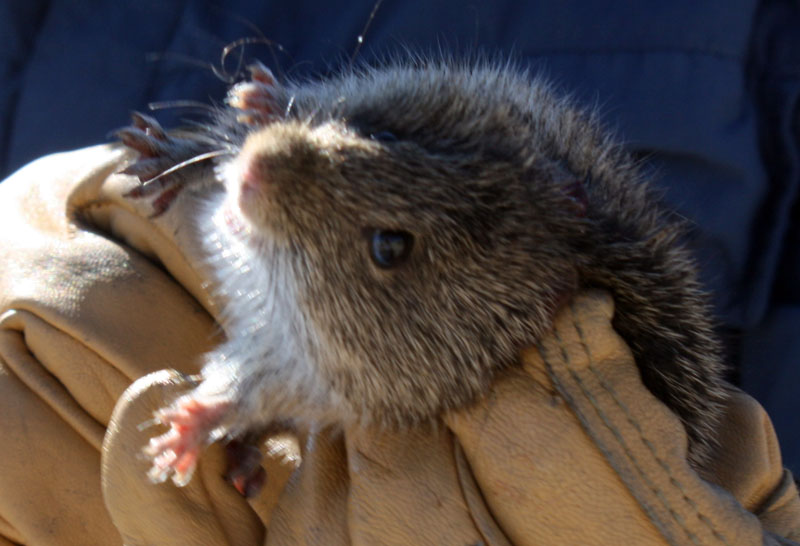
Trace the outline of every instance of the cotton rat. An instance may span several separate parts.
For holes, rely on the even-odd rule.
[[[519,351],[547,333],[557,308],[583,287],[603,287],[612,293],[617,307],[613,325],[632,348],[646,386],[681,417],[690,438],[690,460],[698,464],[713,443],[715,424],[724,395],[718,345],[690,255],[681,244],[683,225],[657,203],[630,157],[589,116],[558,97],[543,82],[509,65],[415,60],[374,68],[359,68],[325,80],[299,83],[279,82],[262,64],[251,67],[251,78],[235,85],[211,122],[170,136],[151,118],[136,114],[133,126],[120,132],[122,140],[141,154],[127,172],[152,181],[131,192],[133,197],[154,196],[154,212],[160,215],[183,187],[224,186],[224,191],[208,190],[210,204],[196,224],[216,277],[220,299],[226,302],[224,327],[229,339],[206,357],[198,387],[156,415],[171,431],[151,441],[152,477],[187,482],[201,447],[221,437],[235,438],[271,423],[373,424],[404,427],[427,422],[443,412],[467,405],[486,392],[495,372],[518,362]]]

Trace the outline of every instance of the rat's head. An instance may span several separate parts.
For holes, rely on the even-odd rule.
[[[438,65],[371,70],[324,82],[274,88],[274,102],[286,115],[249,129],[237,157],[221,169],[228,189],[229,222],[272,276],[290,280],[299,324],[291,326],[326,381],[362,416],[380,416],[384,422],[409,422],[466,402],[485,387],[494,369],[514,362],[521,347],[536,340],[548,327],[556,305],[576,284],[576,266],[568,245],[582,231],[586,202],[575,198],[575,160],[559,156],[559,143],[545,135],[576,121],[576,114],[560,105],[547,91],[510,71],[496,68],[459,68]],[[274,317],[292,316],[279,311]]]

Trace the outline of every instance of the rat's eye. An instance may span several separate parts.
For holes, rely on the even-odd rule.
[[[372,229],[367,231],[370,254],[373,261],[380,268],[387,269],[395,267],[403,263],[409,256],[413,243],[413,236],[408,232],[396,230],[392,230]]]
[[[395,134],[389,131],[381,131],[370,134],[370,139],[381,142],[395,142],[399,139]]]

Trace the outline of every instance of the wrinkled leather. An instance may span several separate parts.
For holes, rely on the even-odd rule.
[[[0,544],[414,544],[788,544],[800,538],[800,501],[791,475],[782,468],[778,443],[768,417],[753,399],[734,389],[720,431],[720,446],[699,474],[686,464],[686,435],[677,418],[642,386],[628,348],[612,329],[613,301],[603,292],[582,293],[559,312],[552,333],[521,353],[522,365],[499,375],[485,399],[430,426],[404,431],[324,429],[272,438],[264,446],[268,483],[258,497],[246,501],[222,479],[225,464],[222,447],[213,444],[203,455],[196,475],[187,487],[149,483],[140,449],[158,429],[139,426],[188,386],[181,373],[197,373],[198,357],[219,340],[214,308],[203,288],[203,266],[186,260],[191,233],[180,229],[196,202],[180,199],[167,215],[152,220],[147,203],[122,197],[137,182],[116,172],[128,156],[114,147],[98,147],[42,158],[0,184],[0,427]]]

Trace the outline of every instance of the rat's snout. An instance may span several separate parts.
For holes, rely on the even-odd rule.
[[[249,135],[236,158],[223,171],[223,176],[229,195],[243,216],[255,224],[269,227],[290,217],[296,217],[306,210],[318,205],[325,198],[322,189],[332,179],[332,175],[347,155],[346,150],[362,145],[357,138],[333,123],[313,127],[299,122],[274,122]]]
[[[249,135],[235,161],[232,180],[227,180],[228,185],[233,184],[244,198],[274,197],[297,190],[306,192],[314,190],[315,182],[336,170],[338,164],[346,160],[348,152],[374,147],[374,143],[354,135],[335,122],[313,127],[303,123],[293,122],[274,122]]]
[[[271,191],[271,177],[268,165],[259,154],[243,151],[225,171],[225,182],[229,194],[235,201],[243,215],[251,220],[257,220],[257,211],[262,210],[268,205]]]
[[[256,221],[278,202],[282,193],[290,192],[305,177],[312,176],[317,164],[319,153],[311,141],[311,130],[307,127],[297,124],[273,123],[248,136],[239,154],[224,172],[225,183],[230,194],[236,201],[243,214],[252,221]]]
[[[248,154],[238,159],[239,163],[236,184],[238,184],[239,200],[240,206],[245,206],[247,202],[259,198],[259,194],[268,197],[270,182],[270,175],[267,163],[257,154]]]
[[[233,183],[239,185],[243,191],[256,195],[261,192],[269,191],[269,186],[280,183],[280,178],[292,178],[304,164],[306,168],[313,159],[314,151],[310,143],[310,132],[306,127],[276,123],[268,126],[248,136],[237,159],[236,179]]]

